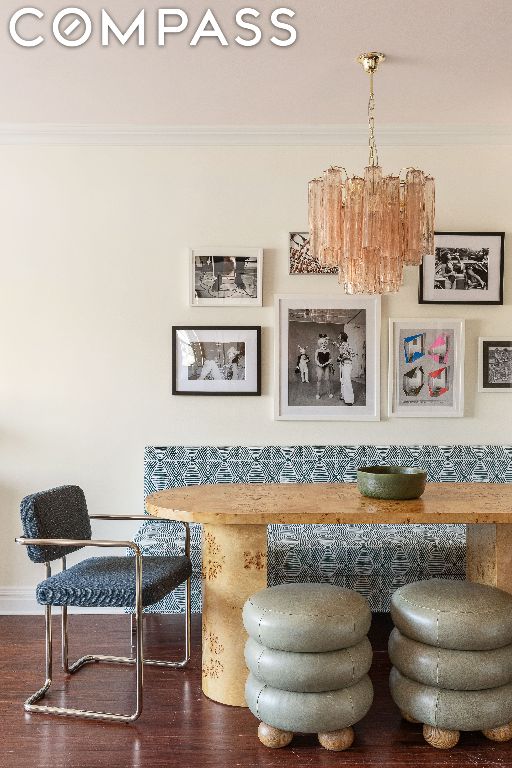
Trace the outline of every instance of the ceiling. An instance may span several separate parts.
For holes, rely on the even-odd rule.
[[[355,58],[363,50],[383,50],[389,58],[376,77],[377,124],[512,126],[512,56],[506,55],[512,35],[512,0],[320,0],[254,1],[253,6],[265,15],[282,4],[294,9],[299,38],[293,47],[280,48],[269,43],[270,23],[265,23],[264,40],[256,47],[246,49],[232,42],[239,31],[233,22],[235,11],[245,5],[239,0],[212,0],[210,5],[231,44],[224,48],[214,39],[204,39],[193,49],[188,44],[207,6],[186,0],[179,4],[190,16],[190,30],[169,37],[165,49],[155,43],[156,9],[166,4],[149,0],[104,1],[84,0],[76,4],[91,14],[95,35],[82,48],[64,48],[49,37],[39,48],[19,48],[7,37],[7,18],[22,5],[8,0],[1,12],[0,70],[3,74],[0,124],[37,123],[193,126],[351,125],[365,122],[368,81]],[[147,44],[139,49],[134,38],[123,48],[117,43],[102,49],[99,38],[100,8],[106,8],[122,28],[127,26],[143,6],[147,9]],[[33,33],[38,24],[46,34],[54,14],[66,5],[62,0],[49,0],[39,5],[47,14],[43,22],[27,21],[19,28]]]

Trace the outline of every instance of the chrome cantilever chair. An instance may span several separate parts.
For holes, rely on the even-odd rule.
[[[27,546],[29,558],[36,563],[45,563],[47,578],[36,587],[37,602],[45,606],[46,646],[46,680],[43,686],[26,700],[24,707],[26,711],[120,722],[133,722],[141,715],[143,703],[143,665],[179,668],[185,667],[190,659],[190,580],[192,569],[190,558],[190,536],[188,524],[184,523],[185,529],[185,556],[165,557],[156,556],[142,557],[140,549],[135,543],[127,541],[93,540],[90,520],[146,520],[145,516],[88,515],[84,492],[78,486],[64,486],[28,496],[22,500],[20,509],[24,536],[16,539],[17,543]],[[62,665],[65,672],[72,674],[88,663],[99,662],[133,664],[136,669],[136,710],[132,715],[38,705],[50,688],[52,681],[52,637],[51,614],[53,605],[62,607]],[[136,625],[135,658],[103,655],[85,655],[72,664],[68,664],[68,606],[93,607],[117,607],[134,609]],[[185,621],[185,658],[180,661],[163,661],[144,658],[143,639],[143,607],[157,602],[184,583],[186,592]],[[105,547],[131,548],[135,557],[119,557],[105,556],[86,559],[67,569],[65,556],[84,547]],[[51,576],[51,562],[62,558],[62,571]]]

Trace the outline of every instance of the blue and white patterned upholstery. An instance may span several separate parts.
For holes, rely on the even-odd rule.
[[[89,558],[41,582],[37,587],[36,594],[38,603],[45,605],[93,607],[108,607],[135,608],[135,559],[131,557],[113,557]],[[183,556],[169,557],[144,557],[142,573],[142,601],[144,606],[148,606],[161,600],[191,575],[192,570],[189,558]]]
[[[54,538],[83,540],[91,538],[91,527],[84,493],[82,489],[77,486],[63,486],[27,496],[21,501],[20,512],[23,531],[25,538],[44,539]],[[59,559],[68,554],[82,548],[77,546],[63,547],[44,547],[31,545],[27,548],[29,557],[33,562],[40,563],[48,562]]]
[[[424,467],[430,481],[441,482],[451,481],[504,483],[512,482],[512,446],[397,446],[189,447],[146,447],[144,459],[144,495],[168,488],[201,484],[234,483],[257,483],[354,482],[358,467],[373,465],[406,465]],[[388,611],[391,592],[408,582],[436,577],[465,578],[465,525],[269,525],[268,530],[269,557],[268,566],[268,582],[270,586],[285,582],[328,582],[358,590],[368,599],[373,611]],[[149,519],[139,530],[136,540],[149,555],[175,555],[183,550],[183,528],[174,522],[156,524]],[[200,525],[192,525],[192,605],[195,612],[201,611],[200,570],[201,566]],[[184,590],[179,589],[148,610],[156,612],[181,612],[184,608]]]

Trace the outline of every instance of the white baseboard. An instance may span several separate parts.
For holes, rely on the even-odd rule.
[[[43,615],[43,607],[36,602],[34,588],[0,587],[0,615]],[[117,608],[102,609],[90,608],[69,608],[69,614],[124,614],[123,609]]]

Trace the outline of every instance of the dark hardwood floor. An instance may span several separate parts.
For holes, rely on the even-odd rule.
[[[23,700],[43,683],[43,617],[0,617],[0,767],[5,768],[157,768],[180,766],[187,768],[269,768],[343,766],[354,768],[424,768],[428,766],[506,768],[512,765],[512,744],[498,744],[487,741],[481,734],[463,734],[459,746],[448,752],[439,752],[424,744],[420,727],[403,722],[389,695],[387,682],[389,663],[385,648],[390,627],[389,616],[376,615],[370,635],[375,654],[371,676],[375,687],[375,703],[365,719],[356,726],[356,741],[350,752],[328,753],[319,746],[314,736],[298,736],[287,749],[273,751],[261,746],[256,735],[257,722],[248,710],[230,708],[211,702],[200,693],[200,626],[198,617],[194,617],[193,658],[189,667],[184,671],[146,668],[144,712],[132,726],[90,722],[52,716],[25,714],[22,707]],[[53,693],[48,700],[61,704],[128,711],[134,701],[133,668],[92,664],[67,680],[59,668],[60,650],[57,642]],[[127,616],[71,616],[71,658],[86,652],[129,653],[129,620]],[[148,616],[145,621],[147,654],[157,657],[179,652],[177,618]]]

